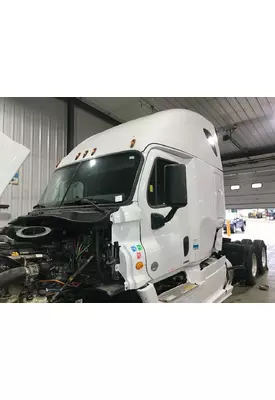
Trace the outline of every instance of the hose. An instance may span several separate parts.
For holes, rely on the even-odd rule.
[[[5,271],[0,274],[0,288],[1,288],[10,284],[18,280],[23,280],[26,282],[39,275],[39,266],[34,264],[35,265],[31,265],[24,267],[13,268],[7,271]]]
[[[27,271],[25,267],[17,267],[19,268],[14,268],[7,271],[1,273],[0,276],[0,288],[1,288],[10,284],[18,280],[22,280],[26,279],[27,273]]]
[[[1,264],[5,265],[10,268],[17,268],[21,266],[20,263],[19,263],[15,260],[3,254],[1,254],[0,257],[0,266]]]

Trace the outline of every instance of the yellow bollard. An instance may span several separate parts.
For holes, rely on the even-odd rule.
[[[228,237],[230,237],[231,233],[230,221],[228,220],[226,221],[227,233]]]

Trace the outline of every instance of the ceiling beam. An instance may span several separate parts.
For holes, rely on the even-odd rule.
[[[75,106],[76,107],[81,109],[86,112],[114,126],[121,124],[121,122],[108,115],[94,107],[83,101],[75,97],[68,98],[64,97],[59,97],[56,99],[64,101],[67,103],[69,102]]]
[[[260,148],[246,152],[245,156],[242,154],[228,154],[221,155],[222,161],[229,161],[234,160],[241,159],[245,157],[250,157],[263,156],[271,153],[275,153],[275,146],[270,146],[268,147]]]

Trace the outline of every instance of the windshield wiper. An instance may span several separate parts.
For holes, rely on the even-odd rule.
[[[65,192],[61,201],[59,207],[61,207],[63,203],[64,202],[70,188],[72,183],[73,182],[76,175],[79,169],[82,164],[82,161],[81,161],[76,168],[72,177],[66,190],[65,191]]]
[[[106,213],[108,210],[104,209],[97,205],[96,201],[90,200],[92,199],[84,198],[80,198],[76,197],[74,201],[70,202],[70,204],[74,204],[85,205],[92,204],[90,205],[94,206],[98,211]],[[67,204],[69,203],[65,203],[63,204]]]
[[[37,205],[33,206],[33,209],[44,208],[46,208],[46,206],[39,204],[35,204]]]

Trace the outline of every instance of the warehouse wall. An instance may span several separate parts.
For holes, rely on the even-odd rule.
[[[82,110],[78,108],[75,108],[75,146],[81,142],[91,136],[95,134],[103,131],[113,127],[113,125]]]
[[[255,164],[246,164],[238,166],[224,168],[225,199],[227,208],[251,209],[258,208],[275,208],[275,163],[273,159],[269,161],[259,162]],[[252,188],[252,185],[257,183],[263,185],[259,188]],[[232,190],[233,187],[238,185],[240,187],[236,190]]]
[[[19,172],[19,182],[18,186],[10,185],[1,197],[1,203],[10,205],[10,211],[13,217],[29,212],[39,199],[41,193],[49,181],[50,176],[59,160],[65,155],[66,149],[66,105],[64,102],[50,98],[0,98],[0,131],[7,135],[16,141],[28,147],[31,151],[30,155],[21,168]]]

